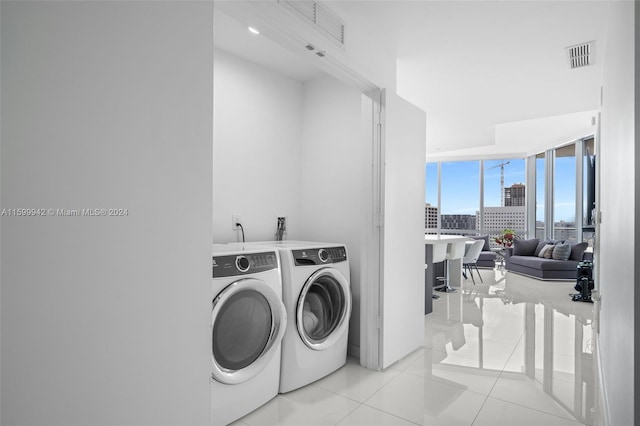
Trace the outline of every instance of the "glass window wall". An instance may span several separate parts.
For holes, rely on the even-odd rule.
[[[490,241],[502,234],[503,230],[508,229],[515,231],[516,238],[524,238],[526,234],[526,210],[525,159],[506,159],[502,160],[484,160],[484,204],[482,224],[483,233],[490,235]]]
[[[594,232],[593,213],[595,206],[595,175],[596,163],[594,138],[590,137],[534,156],[534,171],[529,172],[533,182],[526,182],[526,159],[510,159],[433,163],[426,163],[425,216],[425,228],[428,233],[485,234],[492,236],[491,241],[505,229],[514,229],[518,238],[530,238],[526,229],[535,229],[535,237],[542,239],[549,237],[572,242],[577,240],[592,241]],[[529,217],[526,212],[526,191],[534,191],[530,201],[535,200],[535,207],[531,209]]]
[[[442,232],[458,234],[475,233],[477,229],[477,217],[480,204],[480,161],[468,161],[466,162],[449,162],[441,163],[441,226]]]
[[[505,160],[446,162],[441,163],[431,162],[426,164],[425,207],[425,232],[430,233],[438,232],[452,234],[489,234],[494,239],[505,229],[513,229],[521,239],[526,236],[525,159],[505,159]],[[483,183],[481,192],[481,178]]]
[[[576,159],[575,154],[577,145],[573,143],[557,149],[556,148],[555,153],[553,192],[554,203],[553,204],[553,221],[554,231],[553,238],[557,240],[577,241],[576,228]]]
[[[535,163],[535,186],[536,194],[535,198],[536,202],[535,217],[535,238],[544,239],[545,237],[545,198],[546,194],[545,189],[546,164],[545,153],[541,153],[536,156]]]

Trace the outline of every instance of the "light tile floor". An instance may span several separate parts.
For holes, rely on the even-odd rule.
[[[357,360],[350,358],[345,366],[329,376],[303,388],[277,397],[233,425],[474,425],[597,425],[599,420],[593,329],[593,304],[570,301],[569,293],[575,293],[572,282],[543,282],[496,269],[481,271],[485,283],[465,281],[459,292],[444,294],[434,302],[434,313],[425,316],[425,339],[423,347],[380,373],[360,367]]]

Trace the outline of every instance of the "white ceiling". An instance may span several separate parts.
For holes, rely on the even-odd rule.
[[[247,26],[232,18],[218,9],[214,9],[214,46],[243,58],[262,65],[275,71],[302,82],[310,80],[322,74],[322,72],[299,56],[264,37],[250,33]]]
[[[398,59],[397,93],[427,111],[427,157],[470,155],[486,146],[493,154],[529,152],[523,144],[530,136],[511,141],[497,137],[497,129],[510,129],[505,134],[518,135],[518,123],[522,123],[522,132],[542,135],[554,140],[576,132],[561,125],[556,135],[549,125],[561,121],[563,115],[575,121],[581,116],[580,129],[593,129],[590,118],[599,107],[607,5],[605,1],[452,1],[404,0],[356,1],[345,0],[324,2],[340,17],[356,17],[373,31],[385,35],[388,44],[379,48],[392,51]],[[229,50],[303,81],[313,78],[319,72],[296,56],[263,39],[256,49],[245,27],[220,13],[216,16],[214,41],[217,47]],[[595,40],[595,65],[570,71],[564,47]],[[347,37],[350,22],[345,18]],[[535,126],[545,126],[543,132]]]

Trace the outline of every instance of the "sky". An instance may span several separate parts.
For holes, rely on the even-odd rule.
[[[467,162],[442,162],[442,193],[441,198],[442,204],[441,213],[446,214],[475,214],[479,209],[480,199],[480,179],[479,175],[480,161],[469,161]],[[525,159],[506,159],[504,160],[485,160],[484,165],[484,191],[485,207],[496,207],[501,205],[501,194],[500,187],[501,171],[500,164],[504,162],[504,186],[508,187],[517,183],[525,184]],[[562,220],[569,222],[573,222],[575,218],[575,157],[561,157],[556,159],[555,212],[555,222]],[[426,179],[425,202],[437,207],[437,163],[426,163]],[[536,220],[544,220],[544,190],[537,191]],[[536,170],[538,186],[544,183],[544,160],[538,160]]]

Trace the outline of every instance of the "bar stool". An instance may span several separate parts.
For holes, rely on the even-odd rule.
[[[452,260],[461,259],[464,257],[465,251],[465,241],[458,242],[449,243],[447,249],[445,258],[446,264],[446,277],[439,277],[436,279],[443,281],[444,284],[433,289],[442,292],[456,292],[457,290],[449,286],[450,268],[450,263]]]
[[[434,264],[445,261],[447,254],[448,244],[434,244],[433,246],[432,265],[436,265]],[[440,296],[433,294],[432,297],[434,299],[438,299]],[[436,277],[436,280],[440,280],[442,277]],[[435,290],[440,287],[434,287]]]

